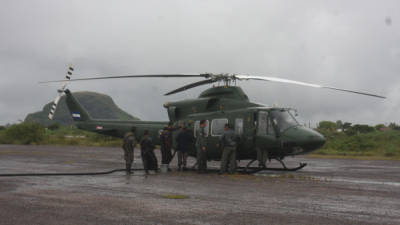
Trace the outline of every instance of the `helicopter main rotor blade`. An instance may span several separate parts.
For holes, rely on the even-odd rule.
[[[189,84],[164,94],[165,96],[173,94],[184,91],[188,89],[189,89],[199,86],[216,82],[218,80],[210,79],[206,79],[208,80],[204,80],[192,83]]]
[[[308,83],[297,81],[279,78],[273,77],[256,76],[242,75],[234,75],[234,77],[240,80],[258,80],[275,82],[286,83],[294,84],[311,87],[318,88],[322,88],[334,90],[347,92],[364,95],[374,97],[380,98],[384,98],[385,99],[386,97],[370,93],[345,89],[327,86],[320,85],[316,84]]]
[[[192,78],[201,77],[207,78],[211,75],[206,73],[207,74],[159,74],[139,75],[132,75],[116,76],[112,76],[94,77],[84,78],[65,80],[45,81],[39,83],[48,83],[61,82],[70,81],[68,82],[77,81],[84,81],[93,80],[112,79],[131,78],[189,78],[194,77]]]

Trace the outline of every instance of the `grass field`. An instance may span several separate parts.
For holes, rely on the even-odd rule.
[[[388,131],[376,131],[352,135],[347,135],[343,133],[334,132],[336,133],[325,134],[327,141],[324,147],[316,151],[309,155],[310,157],[329,158],[344,158],[367,159],[393,159],[400,160],[400,130],[390,130]]]

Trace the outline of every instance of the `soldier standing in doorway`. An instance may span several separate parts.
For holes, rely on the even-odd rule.
[[[206,143],[207,145],[205,126],[206,128],[206,122],[205,120],[201,120],[200,123],[200,129],[196,131],[196,140],[197,158],[198,172],[201,173],[206,173],[207,167],[207,160]]]
[[[236,169],[236,151],[238,138],[232,129],[229,124],[225,124],[224,128],[224,132],[220,138],[220,143],[216,145],[221,147],[223,152],[222,155],[221,162],[221,166],[219,174],[224,174],[227,170],[228,164],[229,162],[229,173],[234,173]]]
[[[136,128],[134,127],[132,127],[130,132],[129,132],[124,135],[123,142],[124,157],[126,164],[126,173],[129,174],[131,173],[131,168],[134,158],[134,149],[137,143],[135,132],[136,132]]]

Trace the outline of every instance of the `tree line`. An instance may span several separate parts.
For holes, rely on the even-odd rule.
[[[372,126],[364,124],[353,124],[349,122],[343,122],[339,120],[335,122],[329,121],[323,121],[319,122],[317,129],[319,131],[322,133],[327,134],[337,132],[342,132],[349,136],[353,135],[373,132],[378,131],[399,130],[400,130],[400,125],[399,125],[394,122],[389,123],[389,125],[379,124]]]

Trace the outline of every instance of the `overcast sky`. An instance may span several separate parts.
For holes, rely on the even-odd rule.
[[[41,110],[42,106],[55,98],[60,84],[38,84],[39,81],[63,79],[68,65],[73,63],[75,70],[74,78],[91,76],[167,73],[211,72],[236,73],[263,76],[272,76],[355,90],[365,91],[387,96],[386,100],[328,90],[257,81],[244,81],[239,83],[251,100],[259,103],[297,108],[300,122],[316,124],[320,120],[344,121],[372,124],[393,122],[400,123],[400,1],[394,0],[325,1],[317,0],[235,1],[231,0],[189,1],[151,1],[113,1],[1,0],[0,15],[0,67],[1,71],[0,88],[0,124],[13,123],[24,118],[29,113]],[[167,114],[162,106],[164,102],[196,97],[209,86],[195,88],[166,98],[163,94],[182,85],[199,80],[193,79],[125,79],[71,83],[69,87],[72,91],[94,91],[109,94],[121,108],[143,120],[167,120]]]

